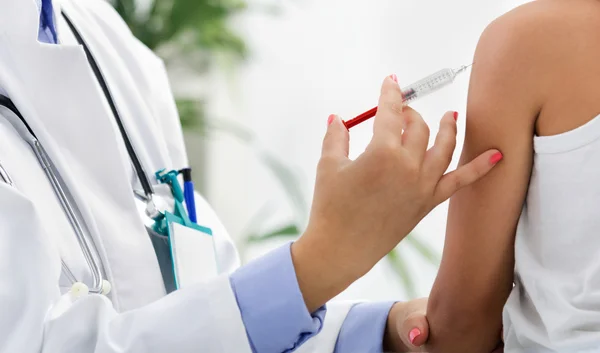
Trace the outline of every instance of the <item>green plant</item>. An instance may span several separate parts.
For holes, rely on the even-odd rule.
[[[243,40],[230,28],[229,20],[249,8],[245,0],[152,0],[148,1],[128,0],[112,0],[112,4],[127,24],[135,36],[164,60],[168,69],[172,66],[183,67],[195,75],[200,76],[210,70],[217,60],[229,57],[233,63],[240,62],[247,56],[248,50]],[[287,200],[293,210],[293,215],[290,220],[274,227],[264,229],[263,225],[272,218],[273,214],[267,206],[258,212],[247,228],[242,247],[270,240],[283,238],[294,239],[301,235],[308,219],[309,205],[297,174],[290,166],[263,149],[255,149],[256,156],[263,166],[269,170],[287,196]],[[185,129],[210,137],[220,132],[227,133],[252,148],[258,145],[258,141],[248,129],[224,119],[205,119],[202,98],[175,97],[181,121]],[[415,297],[414,281],[401,253],[403,247],[410,246],[431,263],[435,265],[439,263],[438,256],[429,246],[410,234],[406,241],[388,255],[388,260],[404,285],[407,295]],[[266,7],[271,13],[277,7]]]
[[[199,63],[207,64],[207,61],[197,61],[198,57],[209,61],[211,55],[218,51],[229,52],[242,59],[247,51],[243,40],[231,30],[228,22],[231,17],[241,12],[247,8],[246,2],[242,0],[152,0],[148,2],[135,0],[113,0],[113,5],[117,11],[128,25],[135,36],[153,51],[160,51],[169,47],[169,51],[160,53],[164,60],[176,58],[187,59],[187,63],[194,67]]]
[[[248,51],[242,38],[231,29],[230,19],[249,8],[245,0],[151,0],[147,1],[133,0],[109,0],[136,37],[163,59],[167,68],[176,67],[198,77],[209,71],[217,62],[226,59],[234,64],[242,61],[246,56]],[[182,123],[184,127],[201,125],[204,114],[202,96],[191,99],[184,97],[178,97],[180,103]]]

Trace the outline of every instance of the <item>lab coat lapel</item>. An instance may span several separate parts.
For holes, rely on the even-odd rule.
[[[37,42],[37,12],[33,0],[0,0],[0,60],[0,68],[11,68],[0,70],[0,82],[27,120],[60,172],[94,235],[94,240],[103,262],[106,274],[113,286],[114,304],[119,311],[136,308],[151,302],[164,295],[164,288],[153,249],[137,213],[127,172],[130,162],[114,124],[109,108],[89,66],[82,47],[74,45],[45,45]],[[109,60],[103,59],[104,71],[112,71]],[[84,20],[73,17],[73,21],[84,27]]]
[[[64,10],[80,33],[98,65],[107,84],[132,143],[136,147],[136,152],[152,178],[152,174],[160,169],[170,167],[172,164],[168,156],[166,144],[156,120],[151,118],[153,113],[148,107],[137,86],[138,84],[133,75],[123,61],[122,53],[128,49],[123,48],[119,36],[130,34],[122,32],[128,28],[114,28],[113,33],[106,33],[104,29],[97,26],[95,18],[90,18],[89,10],[82,9],[80,3],[73,1],[65,1],[62,6]],[[110,39],[107,35],[114,35]]]

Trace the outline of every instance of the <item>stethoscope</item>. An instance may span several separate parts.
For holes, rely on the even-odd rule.
[[[30,127],[12,101],[7,97],[0,95],[0,105],[10,109],[21,121],[29,133],[20,132],[31,147],[40,164],[44,170],[77,238],[79,244],[92,277],[91,287],[77,279],[65,262],[61,258],[61,266],[65,275],[72,284],[70,293],[75,297],[85,296],[89,293],[108,295],[111,289],[111,283],[104,278],[102,263],[89,228],[72,196],[50,158]],[[97,63],[79,32],[63,11],[63,17],[79,43],[83,48],[91,68],[108,102],[121,134],[133,166],[144,192],[135,192],[135,196],[144,202],[147,217],[154,219],[161,214],[162,208],[157,207],[154,196],[154,191],[147,174],[126,131],[108,87]],[[14,187],[14,182],[6,170],[0,164],[0,178],[9,185]]]
[[[90,231],[72,197],[47,153],[25,120],[14,104],[7,97],[0,95],[0,106],[6,107],[19,118],[25,129],[17,128],[21,136],[29,145],[32,149],[37,159],[44,171],[64,211],[75,234],[91,274],[92,278],[92,282],[91,286],[87,286],[82,282],[77,280],[75,276],[64,261],[61,258],[61,266],[65,275],[72,284],[71,292],[76,298],[89,293],[104,294],[109,294],[111,286],[108,281],[104,280],[98,254],[92,239]],[[14,183],[8,172],[0,165],[0,175],[6,184],[15,187]]]
[[[10,186],[14,186],[14,183],[12,179],[8,173],[0,163],[0,178],[2,178],[3,182],[9,185]]]

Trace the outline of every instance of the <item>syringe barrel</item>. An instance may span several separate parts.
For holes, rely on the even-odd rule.
[[[456,75],[455,71],[448,68],[439,71],[402,89],[404,104],[408,104],[417,99],[432,93],[452,83]]]

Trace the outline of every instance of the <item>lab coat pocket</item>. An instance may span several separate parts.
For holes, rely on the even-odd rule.
[[[151,240],[157,257],[165,287],[167,293],[170,293],[176,290],[173,262],[168,236],[164,236],[153,230],[152,228],[146,227],[146,229]]]
[[[152,229],[147,227],[146,229],[153,244],[167,293],[170,293],[178,289],[208,280],[217,276],[218,272],[214,243],[212,235],[180,224],[176,222],[168,222],[168,235],[164,236]]]

